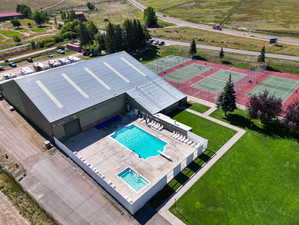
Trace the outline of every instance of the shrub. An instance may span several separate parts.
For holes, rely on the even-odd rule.
[[[13,40],[17,43],[21,42],[21,38],[19,36],[15,36],[14,35]]]
[[[248,105],[247,105],[250,117],[253,118],[258,118],[263,124],[270,122],[274,119],[275,119],[281,114],[282,110],[282,101],[281,99],[269,94],[269,93],[266,89],[265,91],[258,95],[254,95],[250,97]]]

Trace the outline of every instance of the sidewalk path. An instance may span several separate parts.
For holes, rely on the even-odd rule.
[[[215,156],[208,161],[186,184],[179,189],[177,191],[166,203],[166,204],[161,207],[159,211],[160,215],[161,215],[173,225],[184,225],[184,223],[175,216],[169,211],[169,208],[190,188],[223,156],[245,133],[245,130],[242,129],[227,123],[214,118],[208,115],[217,109],[215,105],[210,109],[203,114],[187,108],[187,111],[201,117],[205,118],[213,122],[237,131],[237,133],[220,148],[215,155]],[[201,99],[197,99],[191,96],[192,101],[197,102],[202,104],[204,103]],[[211,103],[204,104],[211,107]]]

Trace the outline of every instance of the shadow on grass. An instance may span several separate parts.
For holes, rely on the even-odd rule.
[[[255,124],[252,120],[247,117],[237,114],[232,113],[227,115],[227,117],[223,117],[223,119],[227,120],[230,124],[243,128],[249,129],[263,134],[266,135],[274,137],[287,138],[292,138],[298,141],[299,139],[299,134],[297,133],[291,133],[289,130],[281,121],[277,120],[267,123],[263,124],[263,127],[260,127]]]
[[[207,59],[201,56],[197,55],[196,55],[192,57],[193,60],[197,60],[208,61]]]

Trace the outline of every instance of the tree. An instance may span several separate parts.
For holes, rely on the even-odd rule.
[[[265,45],[261,50],[259,57],[258,55],[258,60],[257,61],[261,63],[265,63],[265,56],[266,52]]]
[[[86,24],[87,29],[91,39],[94,40],[95,38],[96,33],[97,35],[98,29],[95,24],[91,21],[87,21]]]
[[[266,90],[258,95],[254,95],[250,97],[247,106],[249,113],[250,117],[253,118],[258,118],[264,124],[270,122],[274,119],[275,119],[281,114],[282,110],[282,101],[281,99],[269,94],[270,93]]]
[[[85,45],[90,45],[92,41],[91,37],[85,24],[86,23],[80,22],[79,25],[79,35],[80,43],[81,47]]]
[[[89,1],[86,5],[89,10],[94,10],[95,9],[95,5],[90,2]]]
[[[47,22],[48,18],[48,16],[46,12],[44,11],[35,11],[33,14],[33,19],[36,23],[37,24],[40,26],[46,22]]]
[[[288,106],[286,110],[286,114],[285,117],[286,123],[288,127],[291,131],[296,131],[296,129],[298,133],[299,129],[299,100],[296,101],[289,105]]]
[[[14,20],[11,20],[11,24],[15,27],[19,28],[21,25],[20,21],[16,19],[12,19]]]
[[[145,26],[150,28],[157,27],[158,27],[158,20],[155,12],[153,8],[151,7],[146,7],[148,8],[144,9],[144,20]]]
[[[224,51],[222,46],[221,49],[219,53],[219,58],[222,59],[224,58]]]
[[[98,32],[95,36],[95,40],[96,40],[98,44],[100,49],[103,50],[105,50],[105,34],[100,33]]]
[[[236,103],[236,96],[234,88],[234,85],[231,79],[231,74],[229,77],[229,80],[227,81],[223,91],[220,95],[217,102],[217,107],[220,108],[224,111],[225,115],[226,116],[227,116],[227,112],[233,112],[236,108],[237,110]]]
[[[30,7],[26,5],[22,4],[17,4],[16,11],[20,13],[25,17],[27,18],[31,18],[32,14],[32,11]]]
[[[197,54],[197,49],[195,39],[193,39],[191,43],[189,52],[192,57]]]
[[[17,43],[21,42],[21,38],[18,36],[13,36],[13,40]]]

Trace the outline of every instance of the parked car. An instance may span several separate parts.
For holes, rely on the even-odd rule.
[[[50,53],[47,54],[49,58],[53,58],[53,55]]]
[[[0,71],[2,71],[6,69],[2,66],[0,66]]]
[[[3,75],[4,79],[8,80],[9,79],[15,78],[16,76],[16,74],[12,73],[7,73]]]
[[[56,52],[59,54],[65,54],[65,50],[61,49],[57,49]]]
[[[32,57],[28,57],[30,58],[27,58],[27,62],[32,63],[33,63],[33,61]]]
[[[65,58],[61,58],[57,60],[63,65],[65,65],[71,63],[71,61]]]
[[[80,61],[80,58],[79,58],[75,56],[69,56],[66,58],[72,62],[75,62]]]
[[[33,66],[36,71],[41,71],[45,69],[45,65],[43,63],[39,62],[35,62],[34,64],[33,62]]]
[[[161,46],[165,45],[165,42],[164,41],[160,41],[159,45]]]
[[[17,67],[17,64],[14,62],[8,62],[8,65],[13,68]]]
[[[30,74],[34,72],[32,68],[28,67],[22,67],[21,70],[21,74],[26,75]]]

